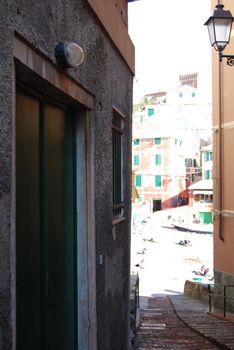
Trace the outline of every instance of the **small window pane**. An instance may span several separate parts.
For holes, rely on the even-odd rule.
[[[139,139],[134,139],[134,145],[139,145],[140,141]]]
[[[154,115],[154,108],[149,108],[148,111],[148,115],[149,117],[153,115]]]
[[[210,170],[206,170],[205,173],[205,179],[207,180],[211,178],[210,175]]]
[[[136,175],[136,187],[141,187],[142,185],[142,176],[140,175]]]
[[[161,154],[156,154],[155,157],[155,164],[157,165],[161,165]]]
[[[156,175],[155,178],[155,186],[157,187],[161,187],[161,175]]]
[[[155,138],[155,144],[161,144],[161,138]]]
[[[140,161],[140,159],[139,155],[134,155],[134,165],[137,165],[135,166],[139,165]]]

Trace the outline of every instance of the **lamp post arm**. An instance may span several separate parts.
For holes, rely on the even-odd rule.
[[[234,55],[222,55],[222,54],[220,51],[219,57],[220,63],[222,60],[222,58],[226,58],[227,60],[227,65],[232,66],[234,66]]]

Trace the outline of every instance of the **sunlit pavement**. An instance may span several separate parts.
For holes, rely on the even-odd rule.
[[[202,265],[204,265],[209,268],[209,277],[212,277],[213,265],[213,236],[210,234],[202,234],[178,231],[170,228],[164,227],[167,223],[165,220],[165,213],[162,212],[147,218],[143,224],[139,221],[134,227],[132,231],[132,247],[131,258],[132,264],[131,268],[132,272],[138,273],[140,278],[140,296],[151,296],[155,294],[176,294],[183,293],[184,285],[186,279],[191,279],[196,277],[192,271],[199,271]],[[180,240],[185,240],[189,241],[190,245],[186,246],[179,245]]]

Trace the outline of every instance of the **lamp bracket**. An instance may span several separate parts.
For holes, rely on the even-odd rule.
[[[234,66],[234,55],[223,55],[220,51],[219,53],[219,61],[222,62],[222,58],[226,58],[227,62],[227,65],[232,66]]]

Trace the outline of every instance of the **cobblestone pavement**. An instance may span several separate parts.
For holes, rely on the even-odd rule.
[[[198,332],[202,334],[213,342],[219,345],[221,349],[234,349],[234,323],[223,320],[225,319],[215,317],[209,314],[207,314],[208,308],[207,304],[195,299],[181,295],[174,296],[170,296],[170,299],[173,304],[176,311],[177,316],[184,322],[192,328]]]
[[[172,301],[165,295],[158,295],[145,299],[149,302],[146,302],[141,310],[141,317],[140,326],[137,335],[138,350],[151,350],[155,349],[160,350],[166,349],[175,350],[197,350],[220,349],[234,349],[234,348],[218,345],[213,339],[209,339],[187,325],[183,321],[182,313],[183,314],[187,315],[187,321],[191,321],[192,318],[194,322],[200,323],[198,319],[193,319],[192,313],[188,314],[186,307],[183,307],[183,299],[173,295]],[[198,307],[200,304],[196,306],[199,315],[204,314],[204,309]],[[174,302],[179,311],[180,315],[175,312]],[[219,322],[219,320],[215,318],[215,322]]]

